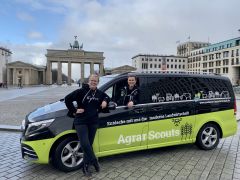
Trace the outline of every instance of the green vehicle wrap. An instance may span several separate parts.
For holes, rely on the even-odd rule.
[[[188,143],[192,143],[196,141],[197,134],[202,126],[207,123],[214,123],[220,127],[221,137],[227,137],[235,134],[237,130],[237,126],[236,119],[234,115],[233,109],[229,109],[231,110],[227,110],[209,113],[175,118],[164,119],[147,122],[123,125],[103,128],[99,128],[96,134],[94,143],[93,147],[97,157],[101,157],[116,154],[140,150],[161,147],[184,144]],[[73,136],[74,134],[76,137],[76,130],[67,130],[57,135],[56,137],[47,139],[32,141],[22,141],[21,143],[29,146],[33,148],[39,158],[33,162],[40,163],[49,163],[50,152],[53,150],[54,144],[61,138],[67,135]]]

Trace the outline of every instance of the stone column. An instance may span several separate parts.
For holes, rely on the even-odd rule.
[[[67,81],[68,85],[71,85],[71,62],[68,62],[68,83]]]
[[[94,63],[92,61],[90,64],[90,74],[94,74]]]
[[[84,80],[84,62],[82,62],[81,65],[81,81],[83,84]]]
[[[45,70],[42,71],[43,75],[43,82],[41,83],[46,84],[46,76],[45,72],[46,74]]]
[[[25,69],[23,68],[21,69],[22,73],[22,85],[23,85],[27,84],[25,82]]]
[[[58,62],[58,70],[57,81],[58,85],[61,85],[62,83],[62,64],[59,60]]]
[[[46,84],[50,85],[51,83],[52,85],[52,73],[51,68],[52,70],[52,64],[50,60],[47,60],[47,64],[46,77]]]
[[[100,76],[103,76],[104,74],[104,68],[103,63],[100,63],[99,72],[100,70]]]
[[[13,68],[13,85],[17,85],[16,78],[16,68]]]
[[[11,69],[7,67],[7,86],[10,85],[11,81],[10,83],[10,76],[11,72],[10,74],[11,70]]]
[[[32,71],[33,70],[29,69],[29,84],[27,85],[32,85],[32,75],[33,77]]]

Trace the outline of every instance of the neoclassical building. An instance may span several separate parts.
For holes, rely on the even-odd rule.
[[[7,64],[7,79],[8,85],[12,85],[15,86],[19,85],[23,86],[27,85],[32,85],[45,84],[45,66],[40,66],[34,65],[27,63],[19,61],[15,61]]]
[[[90,74],[95,73],[99,73],[101,77],[104,73],[104,59],[103,52],[99,52],[85,51],[81,48],[83,48],[83,43],[80,47],[75,35],[75,40],[72,46],[70,43],[70,49],[66,50],[61,50],[47,49],[47,53],[46,56],[47,60],[46,77],[46,84],[52,84],[52,63],[57,63],[57,84],[60,84],[59,85],[63,83],[62,78],[62,63],[67,63],[68,68],[67,69],[67,84],[71,85],[72,79],[71,75],[72,73],[72,63],[77,64],[79,64],[81,75],[80,79],[83,83],[86,77],[84,75],[85,68],[85,64],[89,64],[90,66]],[[94,69],[95,64],[96,65],[100,67],[98,67],[98,72]]]

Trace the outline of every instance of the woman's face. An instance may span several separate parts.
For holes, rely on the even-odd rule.
[[[131,88],[135,86],[136,82],[136,78],[134,77],[128,77],[128,82],[129,88]]]
[[[99,82],[98,83],[99,80],[97,76],[90,76],[89,81],[88,85],[89,83],[89,88],[93,90],[95,90],[96,89]]]

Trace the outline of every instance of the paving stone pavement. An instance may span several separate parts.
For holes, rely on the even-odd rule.
[[[130,180],[149,180],[147,179],[157,180],[161,179],[166,180],[170,180],[174,179],[179,180],[184,179],[195,180],[219,180],[217,179],[226,180],[231,179],[235,180],[240,179],[240,122],[238,122],[238,132],[236,135],[221,140],[217,148],[210,151],[199,150],[195,145],[191,144],[154,149],[135,152],[100,158],[101,169],[101,173],[94,173],[91,179],[102,179],[106,180],[111,179],[121,180],[125,179]],[[33,164],[21,158],[20,145],[19,141],[20,133],[12,132],[0,131],[0,142],[1,146],[0,153],[0,180],[10,179],[13,180],[17,179],[32,180],[46,179],[53,180],[63,180],[67,179],[70,180],[85,179],[81,170],[68,173],[61,172],[55,169],[50,165]]]
[[[63,98],[69,93],[78,88],[77,86],[55,86],[51,87],[42,87],[30,88],[32,87],[20,89],[0,90],[0,125],[9,125],[20,126],[22,121],[28,113],[32,112],[35,109],[42,106],[50,103],[55,102]]]

